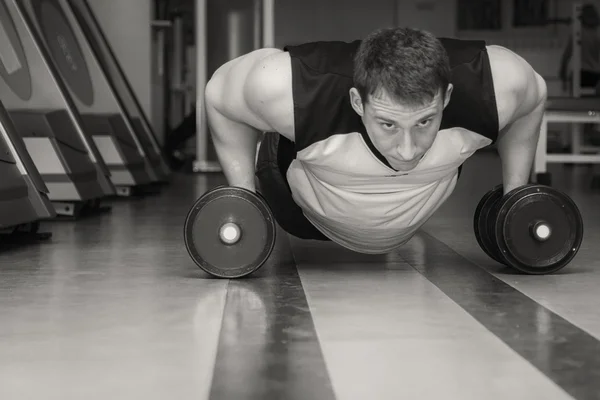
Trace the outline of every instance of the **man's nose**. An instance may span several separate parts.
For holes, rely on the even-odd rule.
[[[410,132],[403,132],[398,136],[400,136],[396,147],[397,152],[400,158],[404,161],[411,161],[415,159],[418,153],[418,149],[414,140]]]

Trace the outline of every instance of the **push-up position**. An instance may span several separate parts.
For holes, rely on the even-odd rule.
[[[301,238],[333,241],[355,251],[365,253],[386,253],[407,242],[454,191],[462,163],[478,150],[496,142],[501,161],[505,193],[528,182],[547,95],[545,82],[523,58],[500,46],[486,46],[485,42],[437,38],[426,32],[407,28],[379,29],[362,40],[351,42],[315,42],[278,49],[260,49],[226,63],[216,71],[206,86],[205,103],[209,126],[218,157],[229,185],[262,192],[280,226],[289,233]],[[262,138],[257,160],[257,143]]]

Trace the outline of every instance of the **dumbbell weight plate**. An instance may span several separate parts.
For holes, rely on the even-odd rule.
[[[224,278],[239,278],[250,274],[260,268],[270,255],[275,244],[275,223],[272,213],[264,201],[257,194],[241,188],[231,187],[218,187],[204,194],[191,208],[186,219],[184,230],[185,243],[189,254],[199,267],[213,276]],[[225,224],[231,224],[238,229],[237,241],[231,243],[221,237],[221,231]]]
[[[548,274],[558,271],[569,263],[579,250],[583,235],[583,222],[578,208],[569,196],[553,188],[542,185],[526,185],[509,192],[498,213],[496,223],[496,237],[499,248],[508,265],[516,269],[529,274]],[[540,235],[536,238],[535,232],[536,226]]]
[[[503,185],[498,185],[486,193],[479,202],[474,215],[474,230],[477,241],[482,250],[491,258],[502,264],[505,263],[497,246],[496,241],[493,235],[495,231],[494,226],[495,216],[498,209],[498,202],[503,198]]]

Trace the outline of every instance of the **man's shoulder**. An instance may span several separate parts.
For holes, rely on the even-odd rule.
[[[509,49],[498,45],[490,45],[486,47],[489,56],[490,64],[492,70],[495,86],[499,88],[504,92],[518,91],[530,84],[529,75],[532,69],[529,63],[516,53]]]
[[[490,45],[487,49],[489,57],[498,112],[500,129],[533,110],[546,95],[546,87],[544,79],[540,76],[526,60],[516,53],[502,46]]]

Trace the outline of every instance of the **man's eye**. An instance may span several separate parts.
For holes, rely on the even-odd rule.
[[[420,127],[424,127],[428,125],[431,121],[431,119],[427,119],[427,120],[422,121],[417,125]]]
[[[392,129],[394,128],[394,124],[390,123],[381,123],[381,124],[384,128],[385,129]]]

